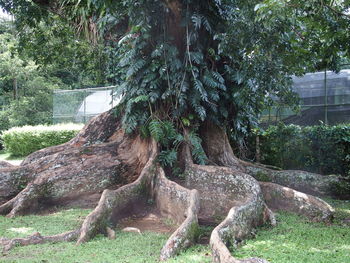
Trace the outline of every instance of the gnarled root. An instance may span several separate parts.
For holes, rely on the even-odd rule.
[[[91,145],[97,143],[101,143],[105,142],[110,141],[113,136],[118,129],[120,125],[119,121],[115,115],[113,114],[113,110],[110,110],[99,115],[91,119],[87,125],[72,139],[68,142],[63,144],[46,148],[35,152],[26,157],[24,161],[20,164],[23,166],[38,161],[45,157],[64,151],[68,148],[74,148],[78,147]]]
[[[105,188],[113,188],[135,181],[149,158],[149,141],[141,139],[140,136],[126,134],[121,128],[108,132],[109,126],[120,126],[117,120],[108,115],[103,114],[102,119],[110,122],[102,123],[93,120],[71,143],[70,147],[58,152],[49,149],[33,155],[26,160],[23,165],[16,167],[0,168],[0,200],[10,200],[0,205],[0,214],[7,214],[11,217],[29,212],[38,208],[38,204],[62,204],[77,200],[81,201],[93,194],[100,195]],[[101,124],[106,130],[102,135],[98,133],[97,124]],[[92,142],[90,141],[99,139],[105,140]],[[51,153],[45,156],[44,152]]]
[[[261,218],[260,212],[263,211],[262,221],[269,221],[273,225],[277,224],[272,212],[270,211],[264,203],[265,209],[262,209],[261,200],[265,199],[268,205],[278,209],[286,209],[284,206],[288,205],[290,211],[305,214],[310,217],[322,220],[327,220],[331,217],[333,210],[328,204],[321,200],[311,196],[278,185],[270,184],[261,184],[264,191],[264,197],[262,196],[260,188],[255,180],[251,180],[251,176],[255,177],[258,181],[265,180],[270,181],[293,187],[302,191],[318,195],[326,195],[330,193],[330,183],[337,178],[327,178],[320,175],[299,171],[276,171],[262,165],[251,164],[240,160],[234,156],[225,131],[211,123],[205,123],[202,127],[201,131],[202,137],[207,138],[204,142],[203,147],[210,161],[215,164],[227,166],[235,169],[228,174],[218,167],[210,168],[206,166],[197,170],[192,164],[188,165],[189,169],[188,186],[198,189],[205,197],[201,197],[201,209],[200,216],[204,214],[208,215],[207,211],[214,211],[217,206],[218,202],[214,203],[214,199],[220,199],[219,193],[223,193],[228,198],[223,202],[219,202],[221,208],[228,209],[223,204],[231,205],[232,208],[223,222],[214,229],[210,241],[215,262],[265,262],[264,260],[258,259],[237,260],[232,257],[230,252],[226,247],[225,242],[231,241],[242,238],[249,234],[250,230],[257,225],[258,219]],[[218,185],[214,186],[216,195],[208,198],[208,193],[211,193],[209,186],[217,181]],[[230,197],[230,185],[235,196]],[[241,200],[237,203],[233,203],[229,200]],[[208,209],[203,213],[202,208]],[[270,191],[272,185],[276,186]],[[279,205],[274,206],[273,202]],[[211,202],[215,207],[210,206]],[[255,185],[250,189],[248,187]],[[211,136],[214,132],[215,136]]]
[[[199,196],[196,190],[189,190],[177,184],[166,179],[163,170],[155,164],[155,159],[157,155],[157,144],[153,141],[149,146],[150,157],[143,169],[138,179],[134,182],[121,187],[116,190],[110,190],[106,189],[103,193],[97,206],[86,218],[81,227],[77,230],[53,236],[44,237],[37,233],[27,238],[11,239],[2,239],[1,243],[6,251],[10,250],[14,245],[21,245],[38,244],[53,241],[69,241],[77,239],[77,245],[87,241],[98,233],[109,233],[109,236],[113,236],[113,231],[108,227],[112,223],[116,223],[122,218],[121,211],[126,208],[129,208],[132,203],[145,201],[152,199],[160,211],[162,215],[169,217],[178,223],[179,227],[171,236],[163,248],[161,254],[161,259],[165,260],[176,254],[182,249],[192,244],[195,239],[196,228],[198,227]],[[26,189],[14,198],[2,206],[3,211],[12,207],[22,207],[17,202],[30,202],[30,198],[24,196],[32,191],[38,193],[37,189],[40,185],[29,184]],[[30,195],[34,198],[36,194]],[[12,215],[13,209],[9,215]]]
[[[259,182],[264,196],[264,200],[271,209],[277,210],[281,210],[295,213],[306,216],[314,221],[323,221],[327,222],[332,220],[334,212],[334,210],[329,204],[318,198],[304,193],[299,192],[290,188],[284,187],[273,183]]]
[[[71,231],[64,233],[56,235],[48,236],[43,236],[38,232],[26,238],[4,239],[5,238],[0,239],[0,243],[3,247],[3,253],[4,253],[12,249],[13,247],[18,246],[25,246],[30,245],[41,244],[51,242],[61,242],[66,241],[68,242],[76,239],[79,234],[80,230],[78,228],[77,230]]]
[[[237,240],[241,240],[246,237],[250,235],[253,227],[256,227],[260,216],[257,212],[259,210],[256,204],[257,200],[250,199],[245,203],[239,206],[232,208],[228,214],[225,220],[216,227],[213,231],[210,238],[210,245],[212,250],[213,256],[213,261],[217,263],[266,263],[267,261],[263,259],[257,258],[252,258],[241,260],[235,259],[231,254],[227,246],[230,242],[234,242]]]
[[[150,179],[152,175],[153,163],[157,153],[157,146],[153,141],[151,152],[152,150],[151,157],[143,169],[138,179],[134,182],[121,187],[116,190],[105,190],[103,193],[97,206],[87,217],[84,221],[81,228],[81,232],[77,242],[79,244],[86,242],[94,236],[95,234],[100,232],[108,226],[108,222],[112,221],[113,213],[117,213],[121,210],[145,197],[147,186],[150,182]]]
[[[178,229],[171,236],[161,251],[161,260],[165,260],[192,244],[195,239],[196,228],[198,227],[198,221],[197,214],[199,210],[199,199],[197,190],[191,191],[165,178],[164,171],[153,163],[156,156],[156,150],[144,168],[139,178],[135,182],[113,191],[105,190],[98,205],[94,211],[88,215],[82,226],[80,236],[77,242],[79,244],[87,241],[97,233],[104,229],[110,222],[118,223],[118,220],[122,219],[121,215],[123,210],[128,207],[131,207],[133,203],[138,202],[146,201],[151,198],[163,216],[166,216],[171,218],[180,225]]]
[[[161,251],[160,258],[162,260],[166,260],[175,255],[180,251],[188,247],[193,244],[197,237],[198,221],[198,216],[200,205],[198,190],[189,190],[167,179],[166,178],[162,169],[161,169],[155,181],[155,184],[153,192],[154,199],[156,200],[157,206],[160,210],[162,214],[176,220],[180,225],[177,230],[173,233],[164,246]]]
[[[57,190],[61,189],[65,189],[69,192],[74,193],[68,187],[75,185],[73,188],[77,189],[81,186],[86,185],[87,180],[95,176],[100,182],[91,183],[91,185],[100,186],[98,191],[101,191],[108,187],[117,183],[125,183],[122,179],[123,175],[131,177],[126,182],[134,181],[149,157],[146,153],[144,157],[137,159],[139,156],[134,148],[130,152],[136,155],[132,158],[123,152],[118,150],[133,146],[137,143],[140,149],[145,146],[137,136],[127,136],[120,127],[120,123],[116,117],[111,112],[107,112],[91,120],[77,136],[69,142],[65,144],[44,149],[36,152],[27,157],[20,166],[11,166],[6,163],[2,163],[0,167],[0,204],[5,202],[15,196],[24,189],[28,183],[33,183],[37,178],[40,183],[36,182],[35,184],[41,184],[45,181]],[[107,173],[111,177],[109,183],[105,176],[101,177],[100,176]],[[82,187],[79,188],[82,190],[77,192],[91,193]],[[53,198],[59,197],[60,193],[55,191]],[[66,198],[70,198],[63,193],[61,197]],[[106,170],[104,166],[111,168]],[[51,196],[48,193],[45,198]]]
[[[259,181],[271,182],[277,184],[294,189],[301,192],[308,194],[322,197],[323,196],[335,196],[332,187],[333,184],[339,182],[339,177],[335,176],[325,176],[318,174],[308,172],[304,171],[294,170],[275,170],[263,165],[258,164],[254,164],[247,162],[241,161],[241,164],[245,167],[245,171]]]
[[[199,189],[201,200],[201,207],[199,215],[200,219],[204,222],[220,223],[217,227],[213,231],[210,240],[214,262],[226,263],[233,262],[267,262],[260,259],[250,259],[238,261],[232,257],[225,243],[233,243],[237,240],[243,239],[251,234],[252,229],[268,221],[275,225],[274,215],[265,205],[259,184],[255,179],[248,175],[234,169],[225,167],[209,166],[202,166],[191,164],[186,168],[186,187]],[[227,218],[220,222],[220,218],[224,218],[227,214]]]

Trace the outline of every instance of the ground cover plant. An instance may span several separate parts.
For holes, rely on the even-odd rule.
[[[329,200],[336,208],[335,221],[332,225],[321,223],[311,222],[305,218],[291,213],[281,213],[277,215],[278,224],[275,228],[265,227],[260,228],[255,238],[250,239],[243,243],[239,244],[239,249],[234,251],[234,255],[240,258],[255,256],[268,259],[272,263],[298,262],[311,263],[317,262],[324,263],[347,263],[350,256],[350,201],[339,201]],[[140,234],[117,231],[117,239],[112,241],[102,235],[80,247],[75,246],[74,242],[66,243],[55,243],[40,245],[33,245],[25,247],[18,247],[2,256],[1,262],[24,263],[44,262],[57,263],[75,263],[140,262],[157,262],[162,245],[168,238],[168,234],[153,233],[149,232]],[[0,217],[0,236],[9,237],[24,237],[34,232],[38,231],[45,235],[50,235],[68,231],[78,226],[91,209],[76,209],[58,210],[49,214],[19,217],[12,219]],[[167,262],[196,263],[211,262],[211,252],[208,245],[196,245]]]

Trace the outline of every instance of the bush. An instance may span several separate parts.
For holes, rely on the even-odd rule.
[[[61,144],[66,142],[73,138],[79,131],[83,126],[82,124],[60,124],[62,125],[43,126],[45,125],[33,126],[15,127],[3,132],[1,138],[5,147],[5,150],[9,152],[14,156],[25,156],[31,153],[36,151],[47,147]]]
[[[47,80],[41,77],[37,77],[31,80],[28,80],[23,88],[26,92],[25,96],[20,96],[17,100],[13,100],[8,104],[6,109],[9,121],[10,127],[14,127],[28,125],[52,124],[52,108],[53,110],[52,92],[54,89],[58,89],[58,85],[53,84]]]
[[[343,125],[329,126],[324,125],[316,126],[302,127],[295,125],[288,125],[280,124],[276,126],[271,126],[264,131],[256,131],[253,136],[249,139],[249,147],[252,152],[255,152],[255,137],[259,135],[261,158],[261,162],[265,164],[277,166],[286,169],[299,169],[322,174],[336,174],[346,176],[350,176],[350,125],[342,124]]]

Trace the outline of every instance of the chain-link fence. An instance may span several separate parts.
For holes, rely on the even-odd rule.
[[[333,125],[340,123],[345,123],[350,122],[350,69],[345,69],[337,73],[328,71],[313,73],[309,73],[302,77],[293,77],[293,89],[301,98],[300,112],[296,113],[291,108],[282,106],[280,107],[272,107],[268,110],[264,112],[262,119],[263,123],[268,124],[274,124],[280,121],[282,121],[287,124],[310,125],[318,125],[322,123]]]
[[[114,97],[112,92],[114,87],[110,86],[111,87],[93,88],[88,89],[66,90],[55,90],[53,94],[53,122],[56,123],[70,122],[77,123],[85,123],[93,117],[112,108],[119,103],[119,99]]]

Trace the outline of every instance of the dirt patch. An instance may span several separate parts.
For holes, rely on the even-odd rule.
[[[155,209],[149,211],[146,211],[144,214],[130,217],[122,220],[118,222],[117,228],[122,229],[126,227],[132,227],[140,229],[141,232],[147,232],[145,231],[160,233],[171,233],[175,231],[177,227],[177,225],[171,220],[167,218],[162,217],[159,212]]]

